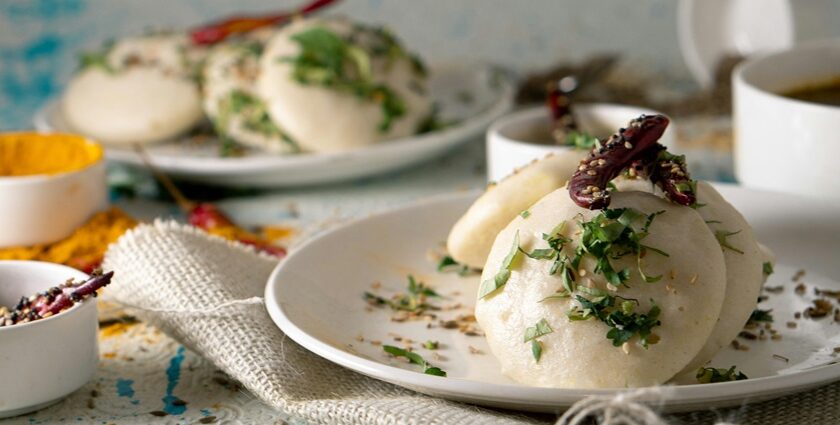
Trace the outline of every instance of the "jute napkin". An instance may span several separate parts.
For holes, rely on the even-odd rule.
[[[605,424],[648,425],[670,423],[711,423],[721,419],[736,419],[748,423],[774,424],[801,423],[840,423],[840,388],[836,385],[792,398],[796,402],[783,408],[778,402],[763,403],[747,410],[755,415],[742,415],[745,409],[662,418],[645,406],[633,402],[632,397],[585,400],[558,419],[549,415],[527,415],[482,408],[427,396],[357,374],[314,355],[286,337],[272,322],[262,301],[264,286],[277,260],[254,253],[251,248],[208,235],[193,228],[172,222],[159,222],[136,227],[108,249],[104,265],[105,269],[116,271],[114,283],[106,290],[107,298],[133,309],[136,314],[212,362],[269,405],[311,424],[531,424],[544,423],[585,424],[593,417]],[[795,405],[810,409],[820,408],[828,422],[813,418],[806,421],[802,412],[787,414],[799,409]]]

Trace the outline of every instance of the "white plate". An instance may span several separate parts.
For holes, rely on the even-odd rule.
[[[697,82],[706,89],[712,85],[715,71],[720,61],[726,57],[735,55],[746,56],[759,52],[788,48],[794,44],[794,20],[790,0],[681,0],[678,9],[678,32],[681,51],[688,67]]]
[[[434,396],[502,408],[557,412],[590,394],[612,394],[619,390],[582,390],[530,387],[517,384],[502,375],[482,336],[474,337],[438,327],[427,329],[424,322],[391,322],[388,310],[367,311],[361,295],[375,282],[383,283],[379,293],[387,297],[395,291],[405,292],[408,272],[449,298],[445,304],[460,302],[470,309],[438,312],[441,319],[471,313],[479,277],[463,277],[435,272],[435,265],[427,257],[428,250],[440,247],[453,223],[475,198],[475,194],[458,194],[359,220],[309,241],[280,264],[269,279],[266,290],[266,303],[272,319],[289,337],[322,357],[366,375]],[[805,282],[824,288],[840,289],[840,283],[817,275],[840,276],[840,263],[834,258],[840,247],[840,207],[808,201],[788,195],[750,190],[732,186],[718,186],[722,193],[749,219],[761,240],[775,251],[781,263],[767,285],[786,285],[783,293],[771,296],[761,307],[773,309],[776,329],[784,336],[781,341],[741,341],[752,348],[747,352],[725,348],[711,364],[718,367],[736,365],[752,379],[727,383],[676,385],[666,394],[665,409],[673,412],[735,405],[782,396],[840,379],[840,365],[834,365],[833,348],[840,345],[840,328],[829,318],[818,320],[801,319],[797,329],[788,329],[784,323],[793,320],[793,311],[802,311],[813,294],[810,288],[805,298],[794,294],[791,277],[799,267],[809,270]],[[418,341],[439,340],[445,361],[434,360],[429,350],[417,349],[428,361],[448,372],[447,379],[418,373],[416,367],[386,356],[381,347],[368,343],[371,339],[398,346],[390,332]],[[470,354],[470,345],[488,354]],[[788,363],[773,357],[774,353],[791,359]]]
[[[456,120],[456,124],[441,130],[413,137],[389,141],[349,152],[324,154],[275,155],[256,152],[241,157],[223,158],[218,156],[218,142],[213,140],[199,144],[192,143],[187,140],[177,140],[149,146],[147,150],[156,166],[167,174],[185,179],[227,186],[250,187],[283,187],[343,181],[374,175],[394,170],[435,157],[463,142],[481,135],[493,120],[508,111],[512,107],[513,83],[506,75],[493,67],[443,65],[431,67],[430,95],[440,107],[442,119],[446,122]],[[62,116],[59,101],[53,101],[38,112],[33,120],[37,131],[74,132]],[[131,148],[106,146],[106,157],[111,161],[134,165],[142,165],[142,161]]]

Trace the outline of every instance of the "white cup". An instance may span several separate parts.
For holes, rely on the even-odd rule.
[[[487,152],[488,181],[498,181],[523,166],[550,153],[559,154],[571,151],[571,147],[554,144],[551,134],[551,127],[548,107],[539,106],[512,113],[495,121],[488,130],[486,138]],[[605,138],[614,133],[620,128],[626,126],[629,121],[643,114],[660,114],[655,111],[638,107],[603,103],[575,104],[573,111],[581,131],[600,138]],[[676,134],[672,123],[659,141],[664,145],[673,149]]]
[[[837,168],[840,154],[840,107],[802,101],[777,94],[805,85],[840,77],[840,39],[800,45],[792,49],[752,58],[739,65],[733,74],[733,110],[735,175],[744,186],[801,194],[816,197],[840,199],[840,173]]]

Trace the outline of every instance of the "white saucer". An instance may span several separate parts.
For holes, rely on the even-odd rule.
[[[348,152],[325,154],[276,155],[256,152],[240,157],[219,157],[218,142],[212,141],[196,144],[183,139],[148,146],[147,150],[154,164],[163,172],[182,179],[233,187],[284,187],[339,182],[388,172],[430,159],[482,134],[492,121],[509,110],[512,106],[513,84],[509,77],[494,67],[473,65],[442,65],[432,67],[430,86],[431,96],[440,108],[443,122],[456,121],[453,125],[440,130],[412,137],[389,141]],[[38,131],[74,132],[62,116],[59,100],[48,104],[35,115],[33,122]],[[143,165],[141,159],[130,147],[110,147],[106,146],[106,156],[110,161],[139,166]]]
[[[463,303],[464,309],[437,312],[440,318],[450,319],[460,314],[471,314],[479,278],[437,273],[436,264],[427,257],[429,249],[439,249],[454,221],[465,211],[477,194],[451,195],[353,222],[307,242],[279,265],[266,284],[266,303],[271,317],[287,336],[320,356],[357,372],[434,396],[495,407],[557,413],[589,394],[615,394],[618,390],[583,390],[529,387],[515,383],[500,373],[498,363],[491,354],[483,338],[437,327],[428,330],[424,321],[390,322],[391,311],[368,308],[361,295],[375,282],[382,282],[378,292],[386,297],[397,291],[405,292],[408,273],[428,284],[446,298],[444,304]],[[752,350],[744,352],[726,348],[711,362],[716,368],[736,365],[749,376],[748,380],[714,384],[673,385],[666,392],[665,411],[684,411],[737,405],[795,393],[840,379],[840,365],[834,364],[833,348],[840,345],[840,329],[830,317],[821,320],[799,319],[797,329],[788,329],[784,323],[793,320],[793,311],[802,311],[813,297],[811,290],[803,297],[794,294],[791,277],[799,267],[808,271],[805,281],[810,285],[840,290],[840,282],[822,276],[840,277],[840,263],[833,258],[840,249],[840,207],[797,197],[724,185],[717,188],[749,219],[761,241],[775,251],[780,263],[767,285],[785,285],[783,293],[770,295],[760,308],[772,308],[781,341],[744,341]],[[446,359],[435,359],[430,351],[420,347],[416,352],[449,375],[445,378],[419,373],[418,367],[386,356],[381,346],[371,344],[372,339],[398,346],[394,334],[417,341],[438,340],[442,348],[436,351]],[[470,346],[486,354],[471,354]],[[790,359],[787,363],[773,354]]]

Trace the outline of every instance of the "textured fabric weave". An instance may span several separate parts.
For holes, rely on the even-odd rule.
[[[697,423],[787,424],[806,423],[816,425],[840,423],[840,383],[806,393],[736,409],[659,417],[640,405],[613,400],[583,400],[559,420],[549,415],[530,415],[499,411],[433,398],[357,374],[312,354],[285,336],[272,322],[261,299],[267,279],[276,264],[276,260],[255,253],[251,248],[232,243],[176,223],[160,221],[149,225],[142,225],[126,234],[107,251],[104,268],[116,271],[114,282],[105,293],[108,299],[128,306],[141,318],[157,327],[212,362],[269,405],[312,424],[509,424],[588,423],[583,416],[601,418],[597,423],[639,425]]]

